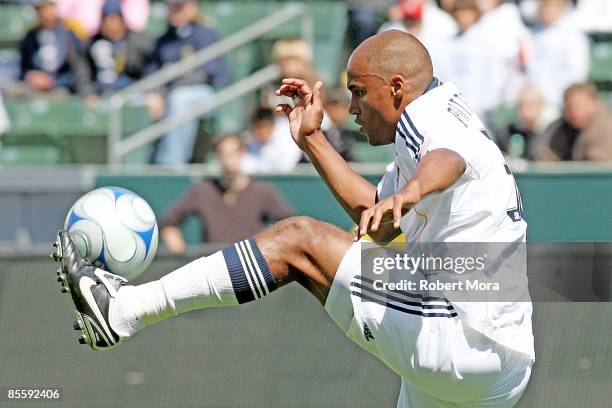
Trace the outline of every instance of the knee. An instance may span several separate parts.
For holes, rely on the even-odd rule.
[[[307,216],[296,216],[281,221],[270,228],[264,231],[257,236],[257,242],[273,243],[274,247],[287,255],[292,255],[310,253],[319,245],[319,241],[329,232],[326,226],[327,224]]]
[[[293,239],[303,242],[308,241],[310,237],[316,236],[316,231],[321,223],[313,218],[308,216],[296,216],[284,220],[278,225],[282,230],[284,238]]]

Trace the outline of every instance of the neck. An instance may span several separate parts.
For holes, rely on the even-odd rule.
[[[241,173],[234,174],[227,174],[223,175],[222,179],[227,188],[233,191],[240,191],[244,189],[248,184],[250,180],[249,176]]]
[[[47,22],[43,23],[43,22],[40,23],[40,27],[45,30],[50,30],[56,27],[57,25],[57,21],[52,21],[54,22]]]

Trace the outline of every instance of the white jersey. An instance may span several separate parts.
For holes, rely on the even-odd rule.
[[[435,79],[428,91],[407,106],[396,129],[396,159],[388,168],[378,186],[378,197],[382,200],[400,190],[415,173],[420,161],[428,152],[442,148],[449,149],[457,153],[465,160],[466,170],[459,180],[444,191],[429,194],[413,207],[401,220],[401,229],[408,243],[447,242],[525,242],[527,224],[523,219],[521,200],[513,176],[496,144],[490,139],[481,121],[470,109],[458,88],[452,83],[441,84]],[[531,322],[532,305],[528,302],[513,303],[493,302],[455,302],[451,300],[461,319],[471,327],[503,345],[534,357]]]

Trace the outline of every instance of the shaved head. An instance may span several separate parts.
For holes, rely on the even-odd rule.
[[[356,120],[372,145],[382,145],[392,143],[395,139],[395,128],[405,107],[424,93],[433,80],[433,68],[429,53],[420,41],[410,34],[397,30],[389,30],[369,38],[353,51],[348,62],[348,87],[352,95],[350,113],[356,116]]]
[[[369,75],[379,76],[383,81],[387,81],[396,75],[400,75],[406,79],[419,95],[423,93],[431,82],[433,77],[432,61],[428,52],[421,42],[412,35],[399,30],[389,30],[369,38],[362,43],[352,54],[349,60],[349,67],[352,62],[363,64],[360,68],[365,68]]]

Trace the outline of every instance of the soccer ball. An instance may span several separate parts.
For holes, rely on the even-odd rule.
[[[138,195],[126,189],[117,187],[103,187],[92,191],[82,196],[73,204],[66,218],[64,228],[69,231],[75,244],[83,256],[95,266],[130,280],[134,279],[144,272],[154,258],[158,244],[158,229],[155,216],[149,204]]]

